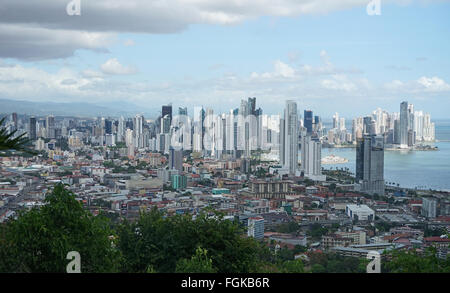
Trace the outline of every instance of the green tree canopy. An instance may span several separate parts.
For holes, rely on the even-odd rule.
[[[196,251],[198,247],[206,249],[214,267],[219,272],[252,272],[256,271],[260,262],[259,254],[261,250],[258,243],[252,238],[243,237],[240,229],[237,223],[224,219],[220,214],[210,215],[203,213],[192,219],[192,215],[177,215],[168,217],[155,208],[149,212],[141,214],[140,218],[134,223],[125,221],[119,228],[119,238],[118,245],[123,254],[124,260],[122,270],[126,272],[143,272],[149,265],[159,272],[172,272],[176,271],[177,262],[181,259],[189,259]]]
[[[430,246],[423,254],[419,254],[416,250],[408,251],[394,251],[388,254],[392,258],[383,265],[383,271],[393,273],[450,273],[450,258],[441,259],[436,256],[436,249]]]
[[[64,188],[63,184],[57,184],[51,194],[46,195],[45,205],[39,208],[34,208],[26,212],[21,212],[16,220],[10,220],[5,224],[0,226],[0,272],[65,272],[69,262],[66,258],[68,252],[75,251],[80,252],[81,262],[81,272],[112,272],[117,271],[120,254],[118,250],[114,248],[112,241],[113,232],[109,228],[108,221],[103,216],[94,216],[84,209],[76,199],[73,193]]]
[[[176,273],[215,273],[217,270],[213,267],[212,263],[212,259],[207,256],[207,250],[200,247],[198,247],[194,255],[189,259],[182,259],[177,262],[176,269]]]

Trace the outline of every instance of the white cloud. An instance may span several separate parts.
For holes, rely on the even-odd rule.
[[[272,72],[266,72],[259,74],[255,72],[251,72],[251,78],[254,79],[269,79],[288,78],[292,78],[296,77],[296,70],[287,64],[277,59],[274,63],[274,71]]]
[[[343,75],[339,75],[337,74],[332,76],[332,79],[328,79],[324,80],[321,81],[321,84],[325,89],[343,91],[350,92],[355,91],[357,90],[357,86],[353,82],[349,80],[347,76]]]
[[[119,63],[119,62],[116,58],[112,58],[108,60],[105,63],[100,66],[102,72],[106,74],[119,75],[128,75],[137,73],[137,69],[135,67],[131,66],[125,66]]]
[[[450,84],[447,83],[442,79],[438,77],[429,77],[423,76],[418,79],[410,81],[403,82],[399,80],[394,80],[390,82],[384,84],[384,89],[395,92],[408,93],[414,94],[427,93],[434,93],[445,92],[450,91]]]
[[[104,73],[96,71],[88,69],[81,71],[82,76],[86,78],[102,78]]]
[[[450,85],[448,84],[443,80],[437,77],[431,77],[431,78],[423,76],[424,77],[420,77],[417,81],[418,84],[424,87],[425,91],[439,92],[442,91],[450,91]]]
[[[384,88],[387,90],[395,91],[399,90],[403,88],[405,84],[402,81],[398,80],[394,80],[390,82],[384,84]]]

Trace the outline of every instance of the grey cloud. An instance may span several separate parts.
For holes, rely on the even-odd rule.
[[[113,35],[109,33],[92,33],[79,31],[63,30],[54,30],[36,27],[28,27],[20,25],[0,25],[0,57],[7,58],[15,58],[30,61],[50,59],[64,58],[72,56],[77,49],[85,49],[100,52],[108,52],[107,46],[113,41]]]
[[[62,81],[59,83],[62,85],[73,85],[77,84],[77,81],[73,79],[66,79]]]
[[[117,33],[142,33],[163,34],[180,32],[186,29],[189,25],[202,23],[211,24],[234,24],[250,18],[262,16],[295,16],[306,14],[322,13],[354,7],[367,5],[367,0],[281,0],[277,1],[269,0],[254,1],[250,0],[165,0],[154,1],[142,0],[101,0],[89,1],[81,0],[81,16],[69,16],[66,12],[66,7],[70,0],[1,0],[0,9],[0,57],[13,58],[32,61],[37,60],[63,58],[71,57],[77,49],[83,49],[106,52],[108,45],[107,40]],[[87,35],[89,31],[97,35]]]

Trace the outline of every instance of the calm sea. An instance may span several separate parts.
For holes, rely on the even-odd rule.
[[[446,190],[450,192],[450,120],[436,120],[436,138],[439,142],[431,144],[438,147],[439,151],[385,151],[385,180],[388,182],[394,182],[399,184],[403,187],[414,188],[416,187],[426,189]],[[336,168],[348,168],[355,173],[355,160],[356,158],[355,149],[347,148],[333,148],[323,148],[322,153],[322,157],[333,154],[340,157],[346,158],[350,161],[344,164],[328,165],[322,165],[325,169]]]

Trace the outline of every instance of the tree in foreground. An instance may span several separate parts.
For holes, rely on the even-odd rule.
[[[450,273],[450,258],[448,257],[445,259],[441,259],[436,256],[436,248],[430,247],[425,250],[423,254],[419,254],[416,250],[406,251],[396,251],[389,253],[390,260],[386,262],[383,266],[383,271],[393,273]]]
[[[46,195],[45,205],[39,208],[34,208],[25,212],[21,212],[16,220],[11,220],[0,226],[0,272],[66,272],[66,266],[71,261],[66,259],[67,253],[71,251],[76,251],[80,253],[81,263],[81,272],[112,272],[117,271],[120,258],[120,252],[114,248],[112,241],[114,235],[109,226],[108,220],[102,216],[94,216],[84,209],[76,199],[73,193],[64,188],[63,184],[56,184],[51,194]]]
[[[177,262],[176,269],[176,273],[215,273],[217,270],[213,267],[212,263],[212,259],[207,256],[207,250],[200,247],[198,247],[195,254],[189,259],[182,259]]]
[[[124,259],[122,268],[123,272],[145,272],[149,266],[156,271],[162,273],[176,272],[178,262],[182,259],[189,259],[196,254],[196,250],[200,247],[206,250],[214,268],[219,272],[227,273],[231,272],[238,273],[254,272],[258,269],[260,262],[260,246],[254,239],[245,237],[237,224],[228,220],[224,220],[222,215],[218,214],[212,216],[205,213],[200,214],[194,219],[189,215],[177,215],[168,217],[162,212],[155,209],[142,214],[136,222],[125,222],[118,227],[118,247],[121,251]]]

